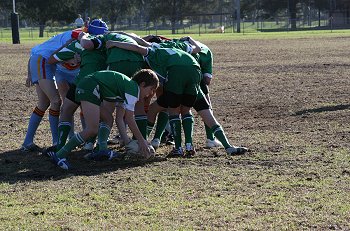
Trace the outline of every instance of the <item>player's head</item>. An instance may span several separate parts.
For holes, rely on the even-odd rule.
[[[106,23],[100,19],[94,19],[89,23],[88,30],[89,33],[95,35],[103,34],[108,31],[108,27]]]
[[[146,37],[142,38],[149,42],[154,43],[161,43],[162,41],[158,36],[154,35],[147,35],[149,36],[144,36]]]
[[[170,41],[171,39],[161,36],[155,35],[148,35],[144,37],[143,38],[143,39],[149,42],[154,43],[161,43],[166,41]]]
[[[141,97],[147,97],[155,93],[155,90],[158,88],[159,84],[159,80],[155,72],[150,69],[141,69],[140,71],[136,72],[132,78],[135,82],[139,85],[141,93]]]

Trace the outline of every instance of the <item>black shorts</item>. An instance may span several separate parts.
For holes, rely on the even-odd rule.
[[[76,85],[74,84],[70,84],[69,90],[68,91],[66,95],[66,98],[78,105],[82,104],[81,103],[77,101],[76,101],[75,97]]]
[[[193,107],[198,113],[200,111],[203,110],[211,109],[211,106],[207,99],[204,97],[199,98],[201,99],[197,99]]]
[[[173,93],[168,91],[164,91],[163,93],[157,100],[158,105],[165,108],[176,108],[182,105],[188,107],[193,107],[195,103],[197,96],[194,95],[184,94],[181,95]]]

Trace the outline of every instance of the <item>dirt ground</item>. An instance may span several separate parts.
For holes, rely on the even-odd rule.
[[[223,127],[231,143],[248,147],[251,151],[244,156],[231,159],[226,157],[224,150],[220,149],[209,150],[204,148],[205,138],[204,126],[196,114],[194,141],[197,147],[197,157],[187,163],[203,166],[218,165],[240,165],[252,169],[257,166],[266,168],[279,166],[282,175],[286,168],[306,169],[315,163],[326,168],[332,161],[332,156],[338,153],[349,153],[350,147],[350,77],[349,37],[315,38],[237,40],[227,41],[204,41],[214,53],[214,77],[210,89],[210,93],[215,115]],[[37,153],[22,154],[18,150],[24,139],[30,114],[34,108],[36,96],[34,88],[27,89],[24,85],[27,70],[26,68],[30,45],[13,45],[0,44],[0,94],[0,182],[23,182],[27,180],[42,180],[61,176],[61,172],[51,169],[55,168],[46,158]],[[80,162],[83,152],[78,152],[70,158],[77,169],[73,170],[73,174],[91,175],[93,163]],[[35,141],[39,146],[50,146],[50,132],[46,113],[45,118],[38,130]],[[349,182],[349,161],[343,165],[329,170],[328,174],[333,173]],[[169,151],[171,147],[162,147],[157,152],[158,159],[163,168],[167,168],[168,161],[162,157]],[[321,173],[299,170],[306,179],[323,177]],[[97,163],[103,173],[112,168],[111,163]],[[348,221],[340,222],[332,227],[345,229]],[[330,228],[330,226],[311,226],[299,224],[303,228]],[[122,166],[135,165],[143,165],[143,163],[126,162]],[[343,184],[345,191],[349,190],[349,184]],[[116,145],[111,147],[117,149]]]
[[[336,37],[334,38],[312,38],[289,39],[221,41],[217,42],[211,41],[206,42],[214,54],[214,78],[210,87],[210,93],[215,115],[223,127],[231,143],[235,145],[245,145],[251,150],[251,154],[263,153],[300,152],[308,146],[323,147],[329,151],[339,147],[348,149],[350,144],[349,86],[350,60],[347,50],[348,44],[348,38]],[[6,161],[4,155],[10,154],[11,159],[23,154],[17,151],[23,141],[30,115],[35,106],[36,96],[34,88],[26,88],[24,84],[27,73],[27,60],[31,46],[27,45],[8,46],[0,43],[1,65],[1,72],[0,81],[2,86],[1,90],[0,135],[0,160]],[[198,152],[198,156],[214,156],[223,154],[224,150],[217,150],[211,151],[204,148],[205,136],[203,124],[194,112],[196,116],[194,139]],[[43,148],[51,145],[47,113],[36,135],[35,142]],[[169,146],[157,151],[159,155],[166,154],[169,150]],[[77,116],[75,124],[79,124]]]
[[[232,143],[248,146],[253,152],[257,151],[283,149],[288,145],[288,141],[284,144],[275,139],[268,141],[268,145],[260,145],[259,141],[253,137],[257,134],[270,133],[297,134],[297,138],[314,145],[324,145],[348,147],[349,143],[349,79],[350,58],[347,52],[347,38],[320,38],[308,39],[303,38],[299,39],[231,41],[206,42],[214,53],[214,78],[210,89],[210,93],[215,115],[224,128]],[[20,146],[24,138],[29,117],[35,105],[36,96],[34,88],[26,88],[24,84],[27,71],[26,67],[30,46],[23,45],[11,46],[0,44],[1,58],[1,112],[0,116],[1,124],[1,152],[14,151]],[[42,146],[50,146],[50,140],[47,122],[45,119],[36,136],[36,143]],[[198,118],[195,134],[195,143],[202,147],[205,139],[202,124]],[[335,128],[333,123],[338,123],[341,127]]]

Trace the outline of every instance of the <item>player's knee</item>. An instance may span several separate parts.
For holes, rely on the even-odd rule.
[[[37,104],[38,109],[44,112],[47,110],[50,104],[49,102],[38,102],[38,106]]]
[[[43,111],[46,111],[50,105],[50,100],[48,98],[44,97],[39,97],[38,100],[38,108]]]
[[[60,98],[61,97],[56,97],[53,99],[51,99],[50,104],[51,104],[51,108],[55,110],[59,110],[61,106],[61,102],[62,102]]]
[[[211,128],[214,126],[218,126],[221,127],[221,125],[217,123],[217,121],[211,117],[206,117],[208,118],[202,118],[202,119],[207,126]]]

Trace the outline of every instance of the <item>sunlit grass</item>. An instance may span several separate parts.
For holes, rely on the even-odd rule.
[[[167,30],[138,30],[126,31],[135,33],[141,36],[152,34],[161,35],[170,38],[179,38],[186,35],[190,35],[196,39],[201,40],[207,41],[214,40],[231,40],[254,39],[273,39],[294,38],[323,37],[350,36],[350,30],[332,30],[328,29],[324,30],[313,30],[291,31],[269,32],[261,32],[257,30],[253,29],[247,30],[241,30],[241,33],[232,32],[233,29],[227,28],[224,33],[215,33],[211,32],[205,33],[205,30],[199,30],[191,29],[193,30],[183,31],[179,30],[177,34],[171,34],[171,31]],[[20,39],[21,43],[40,43],[57,34],[70,29],[72,28],[61,28],[57,29],[45,30],[43,38],[39,38],[39,32],[38,28],[27,28],[20,30]],[[0,29],[0,42],[12,43],[12,33],[11,29]]]

